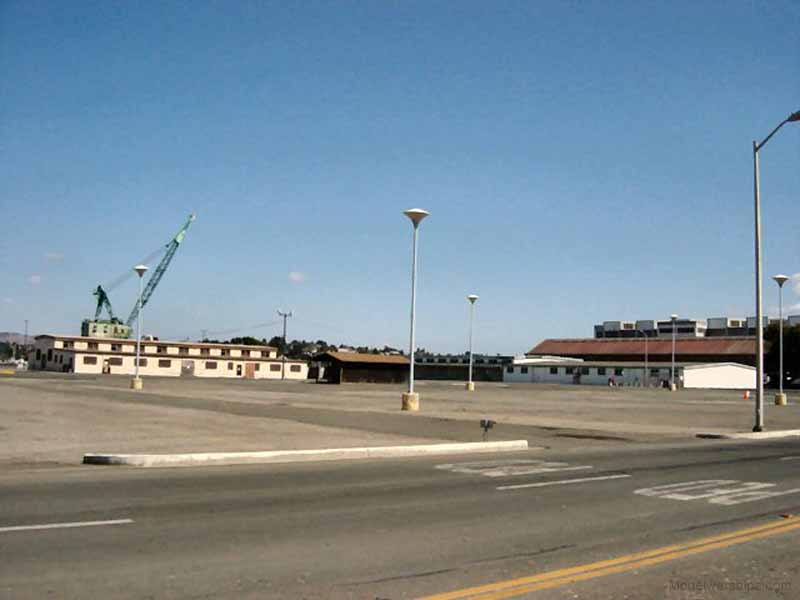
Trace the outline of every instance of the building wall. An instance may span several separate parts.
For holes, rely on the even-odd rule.
[[[661,366],[648,368],[646,379],[644,367],[632,367],[623,365],[604,367],[576,365],[518,365],[506,367],[503,372],[503,381],[512,383],[517,382],[565,384],[608,385],[610,378],[616,385],[633,386],[641,386],[646,384],[652,387],[657,387],[661,381],[670,380],[670,369]],[[682,368],[678,367],[676,371],[676,377],[680,377]]]
[[[755,368],[743,365],[725,364],[706,365],[687,367],[684,372],[684,387],[699,389],[754,389],[756,385],[756,372]]]
[[[425,364],[415,363],[415,378],[422,380],[444,380],[467,381],[469,368],[468,365]],[[487,381],[498,382],[503,381],[503,367],[500,365],[486,366],[488,365],[473,365],[473,381]]]

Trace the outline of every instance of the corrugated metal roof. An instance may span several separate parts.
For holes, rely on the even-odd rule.
[[[526,354],[531,355],[581,356],[624,355],[639,356],[644,354],[645,342],[643,338],[626,338],[624,339],[548,339],[541,342]],[[694,355],[711,356],[754,355],[756,351],[756,340],[751,337],[715,337],[713,338],[678,338],[675,345],[676,353],[683,356]],[[672,339],[650,338],[646,341],[649,355],[667,355],[672,353]]]
[[[356,363],[390,364],[395,365],[400,364],[405,365],[409,364],[408,357],[397,355],[383,355],[347,352],[325,352],[315,357],[315,360],[324,360],[325,355],[341,362]]]

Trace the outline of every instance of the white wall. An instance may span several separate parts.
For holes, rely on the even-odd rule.
[[[756,371],[754,367],[736,364],[710,364],[686,367],[684,371],[684,387],[698,389],[754,389],[756,385]]]

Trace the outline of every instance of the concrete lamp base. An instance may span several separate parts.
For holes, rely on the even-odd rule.
[[[401,409],[404,411],[419,411],[419,393],[402,393],[402,405]]]
[[[787,404],[787,397],[785,393],[779,393],[775,395],[774,404],[780,406],[786,406]]]
[[[474,382],[467,382],[465,386],[466,391],[473,391],[475,390],[475,386]]]
[[[143,382],[141,378],[136,378],[136,377],[131,379],[131,386],[130,384],[131,389],[136,390],[141,390],[143,387]]]
[[[670,390],[673,392],[677,391],[677,384],[673,384],[675,383],[671,384],[670,385]]]

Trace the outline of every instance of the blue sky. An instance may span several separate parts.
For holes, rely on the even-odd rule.
[[[202,330],[233,330],[268,337],[279,332],[278,325],[247,330],[250,325],[274,321],[277,308],[292,308],[289,336],[374,345],[407,346],[411,228],[401,211],[418,205],[432,212],[420,230],[418,344],[437,351],[462,351],[467,343],[468,293],[477,293],[476,351],[520,353],[546,337],[591,336],[593,323],[609,319],[753,314],[752,139],[763,137],[800,103],[800,6],[795,2],[426,2],[1,2],[0,7],[0,225],[0,330],[21,331],[27,318],[32,332],[77,333],[81,319],[93,313],[92,288],[115,278],[172,236],[192,210],[199,216],[145,312],[145,330],[165,338],[197,338]],[[761,152],[765,277],[776,272],[799,273],[800,125],[789,124]],[[135,299],[135,280],[110,293],[117,311],[126,316]],[[786,291],[786,304],[800,314],[800,275]],[[766,305],[777,306],[775,285],[766,280]]]

